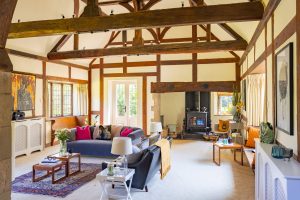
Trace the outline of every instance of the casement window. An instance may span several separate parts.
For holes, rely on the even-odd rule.
[[[48,85],[48,112],[50,117],[56,117],[69,116],[73,115],[73,86],[72,84],[62,83],[49,82]]]
[[[232,97],[233,99],[232,93],[218,92],[217,95],[217,114],[220,115],[231,115],[232,103]]]

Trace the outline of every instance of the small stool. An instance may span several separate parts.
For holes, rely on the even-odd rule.
[[[47,177],[51,174],[52,176],[52,184],[54,184],[64,179],[68,176],[67,171],[67,166],[65,162],[59,162],[57,163],[52,164],[47,163],[43,164],[43,163],[33,165],[32,181],[35,182],[39,181]],[[65,168],[65,175],[62,177],[56,180],[55,179],[55,172],[56,172],[62,169],[63,165]],[[36,178],[36,171],[47,171],[47,174],[40,177]]]

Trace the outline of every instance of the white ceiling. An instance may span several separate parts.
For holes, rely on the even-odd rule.
[[[14,14],[13,21],[14,23],[21,19],[21,22],[53,19],[61,18],[63,14],[66,18],[71,18],[74,12],[74,0],[18,0],[17,6]],[[9,39],[7,43],[7,47],[10,48],[35,54],[45,57],[62,36],[48,36],[46,37],[40,37],[20,39]],[[105,32],[107,33],[80,34],[79,41],[79,49],[103,48],[106,44],[110,36],[110,32]],[[257,26],[258,22],[240,22],[238,23],[230,23],[229,26],[231,27],[245,39],[249,42]],[[189,0],[162,0],[151,8],[154,9],[180,8],[183,1],[185,6],[189,6]],[[125,13],[128,12],[124,7],[117,5],[112,5],[108,6],[102,6],[101,10],[108,14],[113,10],[115,14]],[[186,38],[191,35],[190,27],[178,27],[173,32],[173,34],[170,34],[166,37],[175,37],[179,35],[187,34]],[[212,29],[213,33],[222,40],[227,40],[232,38],[215,24]],[[209,5],[245,2],[249,0],[206,0],[205,2]],[[67,60],[70,62],[88,66],[91,60],[92,59],[81,59],[77,60]],[[73,46],[73,38],[71,38],[64,46],[61,50],[72,50]],[[151,35],[145,30],[143,30],[143,35],[144,39],[153,39]],[[86,4],[80,1],[80,13],[82,12],[85,5]],[[128,40],[133,37],[133,31],[128,31]],[[269,0],[263,0],[266,5]],[[121,35],[116,40],[121,40]],[[236,52],[241,55],[243,52]]]

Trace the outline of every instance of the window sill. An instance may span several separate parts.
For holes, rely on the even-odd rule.
[[[226,115],[218,114],[214,114],[214,116],[225,116],[232,117],[234,115]]]

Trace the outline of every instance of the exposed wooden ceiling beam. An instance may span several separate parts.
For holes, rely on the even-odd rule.
[[[263,4],[260,2],[247,2],[249,3],[228,4],[197,7],[193,7],[169,9],[145,11],[108,16],[76,18],[72,19],[63,19],[39,21],[16,23],[12,24],[10,28],[9,38],[33,37],[60,34],[70,34],[68,33],[114,30],[139,29],[173,26],[200,24],[221,23],[240,21],[249,21],[258,20],[262,18],[264,10]]]
[[[60,65],[71,66],[75,68],[87,70],[89,69],[85,66],[77,64],[67,62],[63,61],[54,60],[50,60],[46,57],[41,56],[32,54],[25,52],[20,51],[6,48],[5,51],[9,54],[23,57],[28,58],[35,59],[47,62],[58,64]]]
[[[243,41],[220,41],[218,42],[206,42],[188,43],[166,44],[155,45],[139,46],[123,47],[104,49],[95,49],[74,51],[56,52],[52,52],[48,53],[48,58],[51,60],[67,59],[80,58],[91,58],[107,56],[120,55],[137,55],[160,54],[173,54],[188,53],[211,52],[221,51],[236,50],[243,50],[247,47],[247,43]]]
[[[237,82],[233,81],[216,81],[214,82],[163,82],[151,83],[151,93],[158,93],[179,92],[191,92],[195,91],[212,92],[233,92],[233,89]]]
[[[69,35],[63,35],[59,41],[57,43],[52,49],[50,52],[55,52],[59,51],[70,38],[71,38],[72,34],[67,34]]]
[[[265,25],[271,17],[274,12],[274,11],[277,7],[281,1],[282,0],[272,0],[274,1],[269,1],[269,2],[266,8],[262,19],[258,25],[255,31],[253,36],[252,37],[246,50],[242,56],[240,61],[239,64],[241,66],[247,57],[249,53],[254,46],[257,40],[261,34],[265,27]]]

